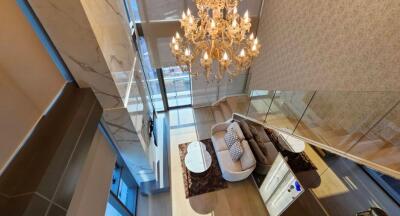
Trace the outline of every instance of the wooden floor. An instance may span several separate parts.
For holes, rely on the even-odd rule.
[[[170,121],[170,144],[171,192],[148,197],[139,196],[137,216],[189,216],[193,215],[240,216],[249,216],[267,215],[267,211],[263,204],[256,187],[251,179],[236,183],[230,183],[227,189],[205,194],[188,199],[185,198],[183,180],[178,148],[178,144],[209,138],[211,125],[216,124],[210,108],[193,109],[189,108],[173,110],[166,114]],[[320,183],[316,188],[309,190],[301,196],[301,200],[290,207],[284,215],[355,215],[356,212],[367,209],[371,206],[378,206],[384,209],[391,215],[400,215],[400,208],[382,190],[358,165],[346,159],[340,157],[323,160],[311,147],[307,145],[306,153],[318,168],[319,179]],[[322,211],[315,211],[322,206]]]
[[[215,121],[210,108],[193,109],[187,108],[188,109],[173,110],[168,113],[171,127],[170,132],[170,144],[171,192],[149,197],[139,196],[137,216],[167,216],[171,215],[176,216],[208,215],[219,216],[263,216],[268,215],[265,207],[259,194],[256,186],[251,178],[235,183],[229,183],[228,188],[186,199],[184,189],[181,164],[179,157],[178,145],[184,143],[210,138],[210,130]]]

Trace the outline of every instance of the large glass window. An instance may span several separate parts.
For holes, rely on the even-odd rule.
[[[124,5],[127,12],[128,17],[129,21],[134,22],[132,23],[140,22],[141,18],[140,17],[138,5],[136,0],[124,0]]]
[[[182,71],[177,65],[173,67],[168,67],[162,68],[164,82],[165,84],[166,94],[168,102],[168,106],[171,108],[176,107],[187,106],[192,104],[191,89],[191,82],[189,73]]]
[[[160,84],[158,78],[156,69],[152,67],[149,54],[145,40],[143,37],[139,37],[139,43],[140,51],[142,59],[144,73],[149,89],[151,95],[151,99],[153,104],[156,111],[163,111],[164,109],[160,87]]]
[[[106,209],[105,216],[134,216],[136,213],[136,205],[138,190],[137,184],[127,168],[117,163],[113,172],[110,193]]]
[[[367,173],[392,197],[399,206],[400,204],[400,180],[395,179],[391,177],[369,168],[365,166],[362,166]]]

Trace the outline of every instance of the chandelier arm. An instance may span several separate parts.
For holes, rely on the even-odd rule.
[[[195,77],[199,75],[199,70],[192,71],[192,66],[200,63],[200,66],[204,68],[204,73],[207,79],[213,74],[215,75],[215,79],[219,80],[223,79],[225,73],[230,79],[249,68],[253,58],[259,54],[260,46],[257,39],[252,35],[248,35],[251,27],[251,23],[247,11],[242,18],[237,12],[237,7],[240,0],[195,0],[198,11],[198,17],[193,16],[188,9],[187,15],[184,11],[180,22],[184,32],[184,37],[181,38],[177,33],[170,44],[171,50],[182,70],[187,71]],[[211,70],[214,60],[218,65],[218,69],[214,74]]]

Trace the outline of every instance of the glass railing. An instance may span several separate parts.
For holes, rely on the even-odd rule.
[[[262,121],[265,125],[284,130],[292,134],[314,141],[343,154],[369,165],[373,164],[376,167],[385,167],[400,174],[400,128],[400,92],[395,92],[319,91],[262,91],[256,90],[251,93],[250,102],[247,116]]]

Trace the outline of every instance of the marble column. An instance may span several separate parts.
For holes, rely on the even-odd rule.
[[[138,92],[136,87],[141,85],[135,78],[137,63],[135,50],[132,44],[131,34],[122,1],[71,0],[67,1],[49,0],[28,0],[31,6],[57,49],[80,87],[91,87],[104,109],[103,117],[116,144],[138,184],[155,179],[151,162],[145,149],[150,144],[150,140],[146,139],[145,133],[142,129],[142,122],[146,123],[148,113],[146,97]],[[140,110],[133,112],[128,108],[139,105]],[[133,119],[141,124],[135,125]],[[132,95],[138,95],[133,99]]]

